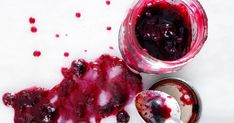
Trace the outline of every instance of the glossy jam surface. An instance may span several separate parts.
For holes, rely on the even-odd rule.
[[[107,55],[103,55],[94,62],[86,62],[85,60],[81,59],[73,61],[70,68],[63,68],[62,71],[64,78],[61,83],[50,90],[45,89],[36,87],[31,88],[23,90],[15,94],[6,93],[3,97],[3,101],[5,105],[13,107],[15,111],[15,115],[14,119],[15,123],[62,123],[70,121],[74,123],[89,123],[95,121],[100,123],[101,119],[111,115],[116,115],[117,121],[123,123],[127,123],[130,117],[123,109],[133,98],[138,92],[142,91],[142,83],[140,75],[134,73],[130,71],[122,60],[118,58]]]
[[[171,61],[176,60],[183,57],[189,50],[190,48],[192,38],[190,37],[192,36],[191,31],[191,25],[189,17],[188,12],[184,6],[182,5],[173,5],[169,3],[165,2],[157,2],[155,3],[151,3],[146,5],[148,6],[143,7],[142,11],[140,12],[136,22],[135,31],[136,37],[141,47],[147,51],[150,55],[158,59],[167,61]]]
[[[138,109],[142,108],[141,109],[140,113],[143,118],[146,122],[152,122],[154,119],[156,123],[157,122],[161,123],[165,122],[165,120],[170,118],[171,108],[166,105],[165,102],[166,99],[162,97],[158,96],[156,96],[150,100],[148,100],[152,102],[149,103],[145,103],[139,104],[137,105]],[[140,96],[139,95],[136,99],[137,103],[138,102],[144,98]],[[161,100],[160,104],[159,101],[152,101],[154,100]],[[150,115],[151,113],[152,115],[152,117],[148,118]],[[147,111],[148,110],[150,111]]]
[[[179,121],[180,115],[180,109],[179,105],[174,98],[163,92],[157,91],[151,91],[147,90],[139,93],[138,94],[135,99],[136,108],[143,119],[148,123],[163,123],[167,122],[173,118],[178,119]]]
[[[127,123],[129,121],[130,117],[128,113],[125,111],[124,110],[120,111],[117,115],[117,123]]]
[[[180,106],[181,110],[181,120],[186,123],[194,123],[198,121],[200,117],[201,109],[201,105],[200,100],[198,96],[194,90],[187,84],[181,80],[173,79],[164,79],[166,80],[162,80],[154,84],[150,89],[164,92],[170,95],[175,98]]]

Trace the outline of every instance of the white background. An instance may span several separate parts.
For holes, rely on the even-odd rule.
[[[129,7],[133,0],[111,0],[111,5],[107,6],[104,0],[0,0],[0,98],[6,92],[16,92],[29,87],[35,86],[50,88],[57,84],[62,80],[62,76],[60,70],[62,66],[69,66],[72,60],[79,58],[84,58],[92,61],[103,53],[111,53],[109,54],[120,56],[118,49],[118,33],[119,27]],[[179,77],[188,81],[200,94],[203,104],[203,111],[200,123],[231,123],[234,119],[234,84],[233,80],[234,74],[234,29],[234,19],[233,15],[234,11],[234,2],[231,0],[202,0],[201,2],[207,13],[209,21],[209,34],[208,39],[201,51],[193,61],[176,73],[168,75],[159,75],[153,77],[157,79],[167,76]],[[0,123],[13,123],[13,109],[5,107],[0,100]],[[30,32],[30,25],[28,20],[31,16],[36,18],[36,25],[39,31],[34,34]],[[34,50],[40,50],[42,53],[41,57],[35,58],[32,54]],[[147,88],[155,82],[145,80],[145,87]],[[62,54],[66,51],[70,52],[70,56],[66,59]],[[75,18],[75,12],[81,12],[81,18]],[[106,31],[106,26],[112,26],[112,31]],[[56,33],[60,34],[60,38],[54,38]],[[115,50],[110,50],[108,46],[113,46]],[[87,53],[83,52],[87,49]]]

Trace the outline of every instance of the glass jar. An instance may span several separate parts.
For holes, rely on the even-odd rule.
[[[177,70],[182,68],[186,64],[193,59],[198,52],[199,52],[207,38],[208,32],[208,28],[207,17],[205,12],[200,3],[196,0],[136,0],[133,4],[129,10],[127,16],[121,26],[119,34],[119,48],[121,52],[123,59],[125,60],[129,67],[138,72],[148,73],[152,74],[165,73],[175,72]],[[165,60],[161,60],[156,58],[152,56],[141,47],[135,33],[135,29],[136,23],[137,18],[144,7],[152,4],[154,2],[166,2],[170,4],[176,5],[183,5],[189,16],[189,20],[191,24],[191,40],[190,47],[186,54],[182,57],[178,59],[169,61]]]

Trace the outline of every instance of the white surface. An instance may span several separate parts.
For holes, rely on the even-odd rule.
[[[0,64],[0,98],[6,92],[15,92],[33,86],[38,86],[50,88],[57,84],[61,81],[62,77],[60,70],[62,66],[69,66],[72,60],[78,58],[93,59],[104,53],[108,53],[120,56],[118,49],[118,29],[129,6],[133,0],[111,0],[111,5],[107,6],[104,0],[0,0],[0,55],[1,59]],[[200,94],[203,104],[203,111],[200,123],[230,123],[234,121],[234,84],[233,80],[234,72],[234,56],[231,54],[234,53],[233,31],[234,27],[234,19],[233,15],[234,11],[234,1],[230,0],[205,0],[201,1],[207,13],[209,21],[209,34],[208,39],[202,50],[195,59],[180,71],[176,73],[167,75],[153,76],[157,79],[168,76],[178,77],[187,80]],[[0,115],[1,123],[13,123],[13,110],[4,106],[0,100]],[[33,35],[30,31],[30,25],[27,19],[32,16],[36,18],[36,25],[39,31]],[[42,56],[38,58],[34,58],[31,53],[35,50],[41,50]],[[70,51],[70,57],[64,59],[63,52]],[[152,80],[146,79],[146,88],[153,84]],[[74,13],[81,11],[81,18],[76,18]],[[109,32],[105,30],[108,25],[112,26],[112,31]],[[60,38],[56,39],[54,35],[60,33]],[[110,50],[108,46],[114,46],[115,50]],[[87,49],[87,53],[82,52]],[[64,36],[67,32],[68,36]]]

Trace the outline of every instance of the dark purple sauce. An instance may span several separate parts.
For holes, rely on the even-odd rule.
[[[161,60],[172,61],[181,58],[189,51],[191,43],[191,25],[187,10],[183,6],[179,5],[173,5],[166,2],[159,2],[155,3],[152,3],[152,5],[148,5],[141,10],[143,11],[140,12],[136,22],[135,30],[136,36],[139,42],[140,46],[144,49],[152,56],[156,58]]]
[[[151,112],[153,115],[154,120],[159,123],[161,123],[165,122],[165,120],[171,117],[170,112],[171,114],[172,109],[165,104],[165,99],[162,98],[161,100],[164,102],[161,104],[160,104],[156,102],[152,102],[152,106],[151,108],[152,112]]]
[[[117,117],[117,123],[128,123],[130,118],[129,114],[125,111],[123,110],[118,113],[116,119]]]
[[[123,61],[121,59],[107,55],[103,55],[94,62],[89,62],[89,63],[84,60],[80,59],[72,62],[71,68],[63,68],[62,71],[64,78],[61,83],[50,90],[45,89],[36,87],[31,88],[23,90],[15,94],[6,93],[3,97],[3,101],[6,106],[12,106],[15,111],[14,123],[54,123],[67,121],[71,120],[74,123],[80,123],[82,122],[89,123],[93,120],[100,123],[101,119],[112,115],[117,115],[117,120],[123,123],[127,123],[130,117],[123,109],[132,99],[138,92],[142,91],[142,85],[141,76],[130,71]]]

